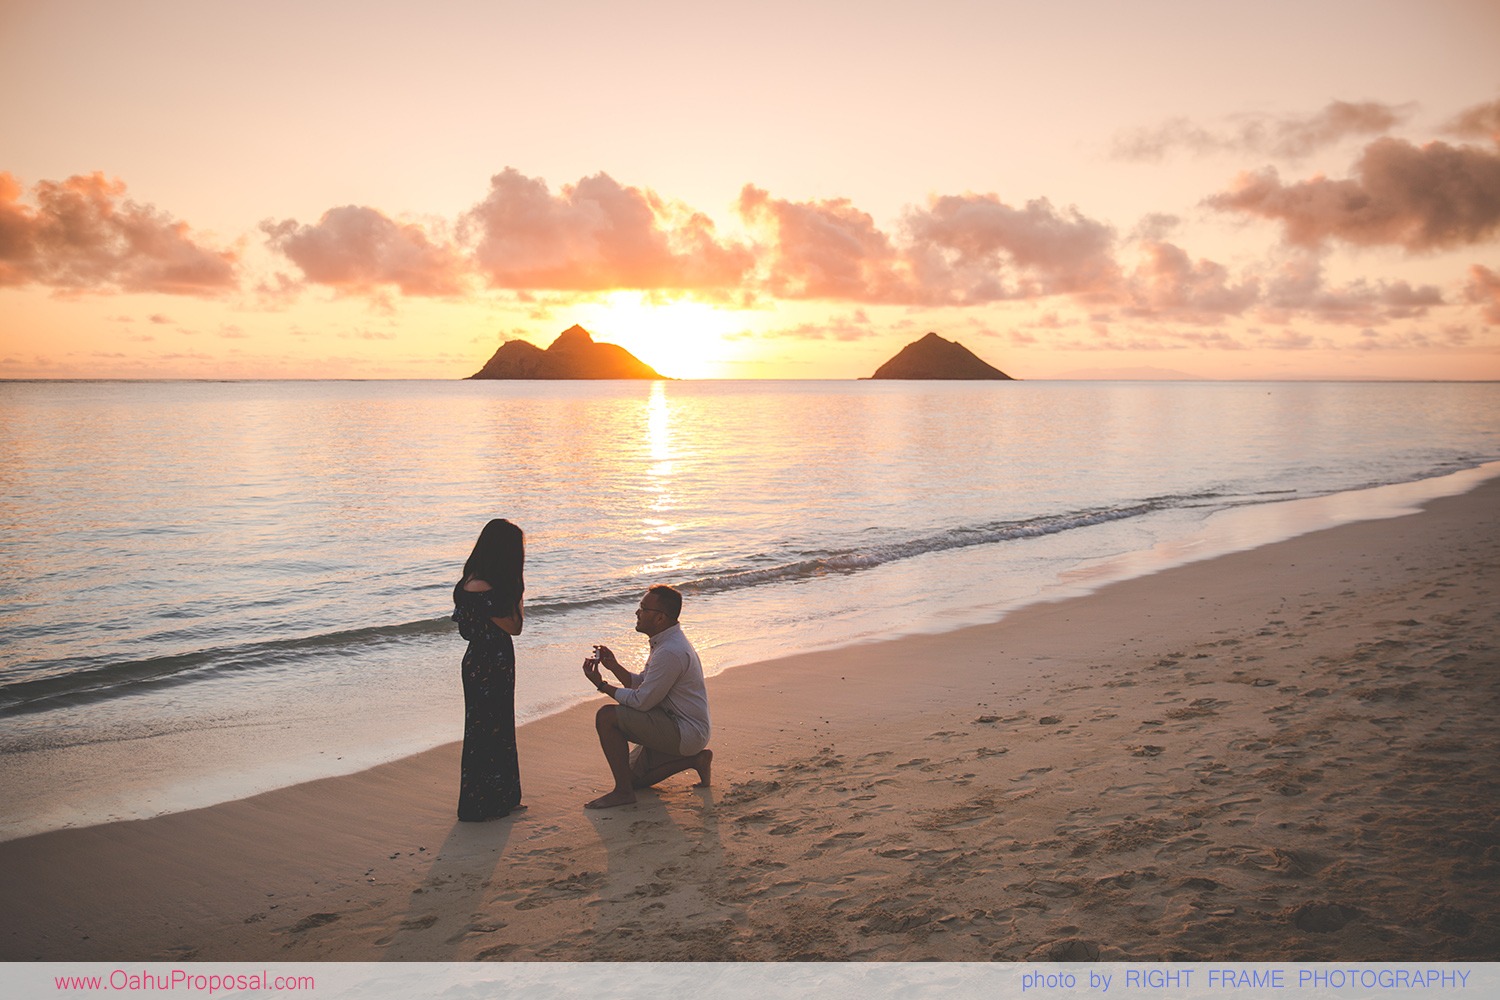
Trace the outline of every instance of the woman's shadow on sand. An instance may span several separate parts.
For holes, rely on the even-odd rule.
[[[419,886],[411,892],[407,913],[391,933],[374,943],[384,949],[381,961],[443,961],[458,958],[461,949],[468,952],[475,944],[469,939],[493,934],[505,927],[504,921],[483,914],[484,903],[516,824],[526,820],[526,810],[502,818],[476,823],[455,821]]]

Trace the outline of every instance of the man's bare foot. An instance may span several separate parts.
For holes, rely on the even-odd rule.
[[[699,782],[692,787],[708,787],[710,782],[713,753],[711,749],[704,749],[697,754],[693,765],[699,776]]]
[[[595,809],[605,809],[635,803],[636,798],[633,792],[628,791],[614,791],[586,803],[584,808]]]

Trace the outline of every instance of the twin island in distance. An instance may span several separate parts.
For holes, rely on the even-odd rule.
[[[597,342],[585,328],[575,325],[564,331],[546,350],[522,340],[510,340],[500,346],[485,365],[468,379],[544,379],[567,380],[604,379],[667,379],[619,345]],[[982,360],[962,345],[931,332],[909,344],[877,369],[870,378],[906,380],[1013,380],[1010,376]]]

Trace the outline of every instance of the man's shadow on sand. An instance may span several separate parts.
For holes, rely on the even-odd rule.
[[[481,911],[516,824],[526,822],[527,811],[519,811],[505,817],[477,823],[455,821],[419,886],[411,892],[407,913],[391,934],[375,943],[384,947],[381,961],[442,961],[456,959],[466,942],[473,948],[473,938],[494,934],[506,925],[501,919],[486,917]]]
[[[722,908],[724,903],[705,894],[702,887],[722,884],[724,876],[723,850],[713,787],[668,788],[638,789],[636,804],[608,810],[588,810],[588,816],[607,853],[607,873],[598,893],[599,904],[594,939],[602,944],[609,942],[624,952],[590,956],[599,959],[671,959],[671,954],[642,955],[632,951],[631,938],[644,933],[653,912],[668,908],[667,897],[687,893],[702,899],[672,899],[674,909],[711,910]]]

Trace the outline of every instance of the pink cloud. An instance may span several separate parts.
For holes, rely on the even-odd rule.
[[[1313,336],[1286,328],[1273,336],[1262,337],[1260,342],[1262,346],[1280,350],[1308,350],[1318,346],[1318,342]]]
[[[832,316],[822,321],[801,323],[795,326],[776,328],[752,333],[748,331],[730,335],[725,339],[787,339],[850,342],[869,338],[888,330],[888,326],[877,327],[862,308],[844,316]]]
[[[904,222],[912,241],[911,254],[923,284],[941,300],[964,303],[1059,294],[1107,293],[1117,286],[1120,272],[1113,258],[1114,231],[1107,225],[1087,218],[1073,208],[1057,211],[1046,198],[1029,201],[1024,208],[1011,207],[990,194],[935,197],[927,209],[910,212]]]
[[[735,287],[754,263],[748,249],[719,239],[708,216],[665,201],[650,192],[623,186],[602,172],[552,194],[545,183],[509,168],[491,178],[490,194],[466,215],[463,228],[477,237],[475,256],[479,269],[493,288],[595,291],[618,288],[697,290],[717,290]]]
[[[211,294],[236,287],[236,253],[207,249],[193,240],[186,225],[148,205],[122,200],[126,185],[97,174],[76,175],[61,182],[43,181],[34,186],[35,209],[21,202],[22,186],[9,173],[0,173],[0,286],[36,283],[67,290],[150,292],[173,294]]]
[[[741,218],[761,232],[769,242],[762,249],[768,291],[780,297],[802,299],[837,299],[868,302],[913,302],[922,297],[912,283],[907,266],[887,234],[879,230],[871,216],[857,209],[846,199],[794,202],[773,198],[765,191],[748,184],[742,191],[737,206]]]
[[[403,294],[417,296],[446,296],[463,292],[466,266],[456,250],[435,242],[419,225],[396,222],[373,208],[351,205],[328,210],[315,226],[299,225],[293,220],[261,223],[271,245],[299,267],[307,281],[357,293],[370,293],[390,284],[399,287]]]
[[[1449,248],[1481,242],[1500,229],[1500,152],[1436,142],[1420,147],[1397,139],[1380,139],[1369,145],[1355,167],[1354,179],[1330,180],[1322,176],[1288,185],[1282,183],[1273,169],[1240,175],[1230,190],[1210,197],[1204,203],[1219,210],[1258,216],[1283,223],[1285,239],[1295,245],[1314,247],[1334,238],[1358,245],[1394,245],[1412,252]]]
[[[1470,277],[1465,290],[1465,300],[1481,306],[1481,315],[1487,325],[1500,325],[1500,275],[1488,268],[1480,265],[1473,265],[1470,269]]]
[[[1318,321],[1343,324],[1376,325],[1393,320],[1424,316],[1430,308],[1445,304],[1441,291],[1433,285],[1413,286],[1404,280],[1395,282],[1358,280],[1342,286],[1332,287],[1325,282],[1321,257],[1313,253],[1298,253],[1286,260],[1268,282],[1264,298],[1265,313],[1268,319],[1283,320],[1294,314]]]
[[[745,186],[738,204],[740,215],[763,235],[764,280],[768,291],[783,298],[834,299],[872,303],[926,305],[962,305],[1063,294],[1102,294],[1116,287],[1120,275],[1112,256],[1113,230],[1072,210],[1059,211],[1043,198],[1012,208],[991,194],[935,197],[926,208],[909,210],[902,222],[904,240],[898,241],[877,227],[872,218],[843,199],[795,202],[774,198],[760,188]]]
[[[1462,347],[1469,338],[1462,330],[1447,329],[1435,334],[1418,329],[1381,332],[1371,329],[1360,331],[1359,338],[1352,344],[1355,349],[1363,351],[1392,350],[1421,350],[1448,347]]]
[[[1236,284],[1231,282],[1227,269],[1221,264],[1203,259],[1193,262],[1185,251],[1171,243],[1149,241],[1142,244],[1144,259],[1130,276],[1127,293],[1130,303],[1127,312],[1133,315],[1167,316],[1193,322],[1215,322],[1227,315],[1239,315],[1260,298],[1259,284],[1253,278]]]

